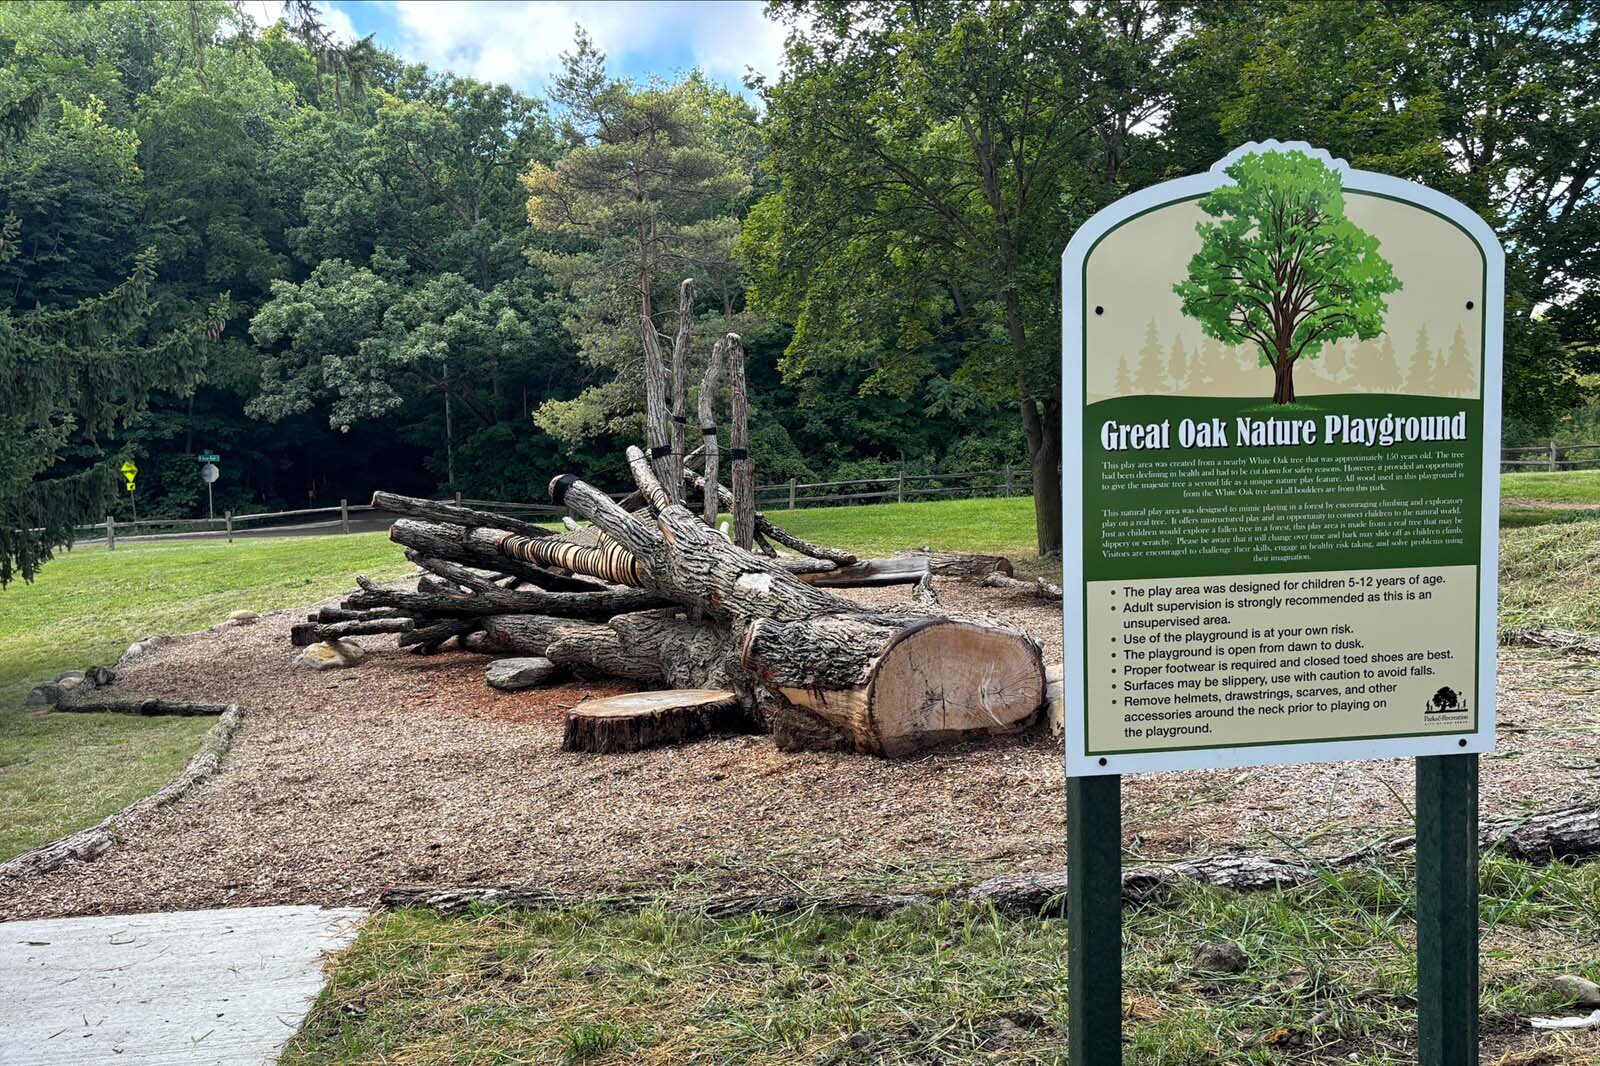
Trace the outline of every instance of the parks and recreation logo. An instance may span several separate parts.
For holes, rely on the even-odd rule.
[[[1425,702],[1424,713],[1427,718],[1453,717],[1470,713],[1465,695],[1448,686],[1442,686]]]

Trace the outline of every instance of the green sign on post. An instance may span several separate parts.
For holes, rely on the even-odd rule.
[[[197,456],[199,463],[216,463],[220,461],[220,455],[213,453],[203,453]]]
[[[1063,256],[1063,432],[1070,458],[1063,467],[1069,879],[1071,926],[1071,1062],[1100,1066],[1120,1060],[1120,936],[1106,943],[1120,906],[1119,774],[1401,756],[1417,757],[1420,1061],[1443,1066],[1477,1061],[1476,753],[1493,749],[1503,255],[1490,227],[1459,203],[1422,186],[1355,169],[1307,145],[1270,142],[1238,148],[1206,173],[1154,186],[1103,209],[1074,236]]]

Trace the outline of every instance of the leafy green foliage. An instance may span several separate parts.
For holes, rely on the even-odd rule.
[[[1278,382],[1274,402],[1294,403],[1292,371],[1298,359],[1315,359],[1324,347],[1345,338],[1373,339],[1382,332],[1388,305],[1382,297],[1402,288],[1389,263],[1379,253],[1377,239],[1346,218],[1339,173],[1300,151],[1249,154],[1227,167],[1233,183],[1221,186],[1200,200],[1200,209],[1217,220],[1198,225],[1202,246],[1189,263],[1187,279],[1174,286],[1184,313],[1200,322],[1206,335],[1232,346],[1255,343],[1261,366],[1275,368]]]

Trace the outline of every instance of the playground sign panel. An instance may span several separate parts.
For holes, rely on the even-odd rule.
[[[1491,229],[1462,205],[1424,186],[1356,169],[1306,145],[1271,142],[1242,146],[1205,173],[1149,188],[1100,211],[1072,240],[1063,256],[1066,752],[1068,776],[1492,751],[1493,744],[1503,258]]]

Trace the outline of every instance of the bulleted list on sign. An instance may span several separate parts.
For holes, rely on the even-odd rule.
[[[1476,724],[1477,567],[1459,566],[1088,582],[1087,587],[1085,698],[1087,752],[1095,754],[1471,732]]]

